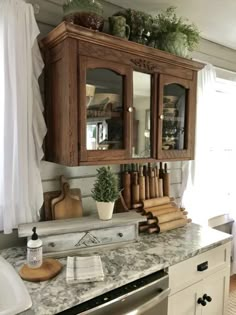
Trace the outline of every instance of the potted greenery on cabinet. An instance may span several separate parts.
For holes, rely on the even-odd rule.
[[[112,217],[114,206],[115,201],[117,200],[119,196],[118,181],[117,176],[112,173],[110,167],[102,167],[97,170],[97,178],[95,182],[94,186],[92,190],[92,197],[96,202],[99,218],[102,220],[110,220]]]
[[[188,20],[181,17],[177,17],[175,11],[176,7],[169,7],[166,11],[159,14],[155,19],[153,24],[153,28],[151,34],[152,41],[156,42],[155,43],[155,47],[162,50],[172,53],[179,56],[186,57],[188,56],[188,53],[194,49],[198,43],[200,38],[198,28],[192,23],[188,23]]]
[[[91,29],[102,31],[104,23],[103,12],[103,7],[98,0],[66,0],[66,2],[63,6],[64,15],[64,19],[65,21],[80,25]]]

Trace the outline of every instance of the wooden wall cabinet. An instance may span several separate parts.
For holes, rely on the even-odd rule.
[[[181,160],[194,158],[194,139],[196,104],[196,89],[197,71],[202,68],[203,64],[132,42],[63,22],[51,32],[41,42],[45,60],[45,81],[46,103],[45,110],[48,133],[46,139],[46,160],[70,166],[98,164],[139,162],[161,160]],[[87,88],[95,86],[95,96],[90,98]]]

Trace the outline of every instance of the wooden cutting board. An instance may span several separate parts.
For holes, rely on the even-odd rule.
[[[24,264],[19,271],[19,276],[20,274],[21,278],[27,281],[35,282],[44,281],[48,280],[56,276],[61,271],[63,267],[61,263],[57,260],[53,259],[44,259],[41,267],[35,269],[29,268],[27,264]]]
[[[81,217],[83,214],[82,202],[81,200],[76,198],[71,194],[68,183],[64,183],[62,188],[62,192],[63,198],[59,197],[55,204],[52,205],[52,216],[55,220],[72,218]]]

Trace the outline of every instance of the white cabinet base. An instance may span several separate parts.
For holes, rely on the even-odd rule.
[[[229,291],[230,267],[230,253],[231,243],[227,243],[204,253],[184,261],[169,268],[170,284],[171,293],[168,300],[168,315],[226,315],[227,303]],[[198,271],[198,264],[207,262],[207,268],[202,271]],[[205,294],[211,298],[210,302],[202,298]],[[205,301],[204,305],[198,303],[200,297]]]

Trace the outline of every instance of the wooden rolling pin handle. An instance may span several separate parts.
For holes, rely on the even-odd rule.
[[[147,222],[149,225],[156,223],[158,223],[158,219],[156,217],[152,219],[148,219]]]
[[[156,233],[160,233],[160,229],[157,225],[156,227],[152,227],[148,228],[148,233],[151,234]]]
[[[155,217],[152,212],[147,212],[146,215],[147,215],[147,219],[150,219],[155,218]]]
[[[142,208],[142,203],[136,203],[132,205],[132,208],[135,209]]]
[[[147,231],[149,229],[149,225],[144,225],[139,227],[139,231],[142,232]]]
[[[139,227],[142,226],[147,225],[147,221],[143,222],[141,222],[139,223]]]

